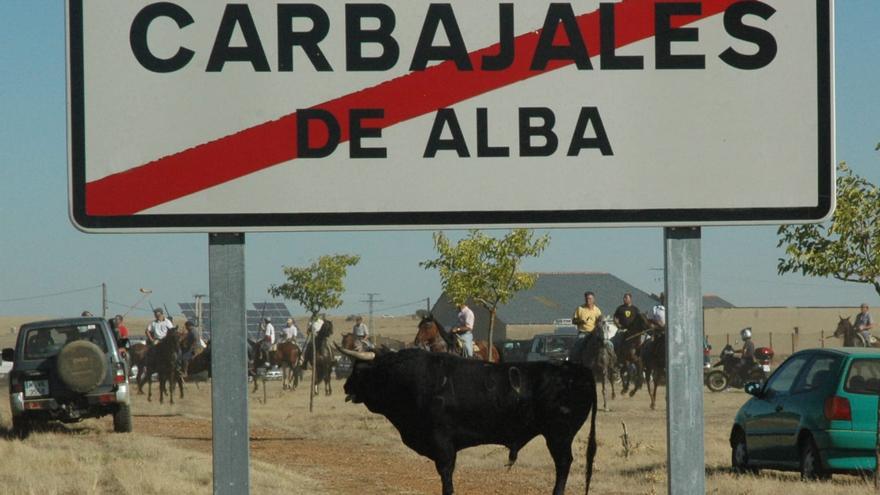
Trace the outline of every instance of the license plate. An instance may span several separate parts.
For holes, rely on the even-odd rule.
[[[770,365],[768,364],[763,364],[762,366],[762,370],[765,372],[770,372]]]
[[[42,396],[49,395],[49,389],[48,380],[29,380],[24,382],[24,393],[25,397],[37,397]]]

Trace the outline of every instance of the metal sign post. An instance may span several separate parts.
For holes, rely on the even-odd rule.
[[[668,491],[670,495],[688,495],[705,493],[704,432],[702,362],[702,314],[700,228],[664,228],[665,258],[665,284],[667,312],[667,432]]]
[[[247,356],[244,249],[245,237],[243,233],[209,234],[209,291],[211,303],[212,404],[213,466],[213,493],[217,495],[239,495],[249,493],[249,443],[247,377]]]

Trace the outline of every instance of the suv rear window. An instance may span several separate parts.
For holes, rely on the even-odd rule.
[[[28,329],[25,336],[23,356],[25,360],[43,359],[57,355],[66,344],[79,340],[87,340],[97,345],[103,352],[107,352],[106,342],[100,326],[92,324],[90,325],[36,328]]]
[[[880,360],[868,359],[859,359],[852,362],[845,384],[845,389],[847,392],[867,394],[880,394]]]

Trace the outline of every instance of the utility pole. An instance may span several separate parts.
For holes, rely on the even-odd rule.
[[[106,319],[107,317],[108,304],[107,293],[107,288],[106,283],[101,283],[102,291],[102,318]]]
[[[201,294],[197,293],[193,295],[195,302],[195,309],[197,328],[197,339],[200,344],[203,338],[203,315],[202,300],[207,294]]]
[[[385,301],[381,300],[375,299],[376,296],[381,295],[378,293],[365,293],[368,298],[367,300],[362,300],[359,302],[367,302],[369,305],[369,313],[368,326],[371,332],[375,335],[376,330],[373,326],[373,313],[374,303],[383,302]]]
[[[430,297],[427,297],[426,300],[426,309],[428,313],[431,313],[431,301]]]

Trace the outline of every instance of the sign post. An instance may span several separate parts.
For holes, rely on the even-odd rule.
[[[249,493],[249,436],[247,380],[247,350],[245,289],[244,234],[238,233],[209,234],[208,260],[209,264],[209,295],[211,303],[211,334],[213,474],[213,494],[218,495],[239,495]]]
[[[667,452],[668,486],[670,495],[685,495],[706,493],[705,486],[702,343],[703,322],[701,276],[701,228],[665,228],[664,232],[665,246],[665,288],[667,307],[667,388]]]

